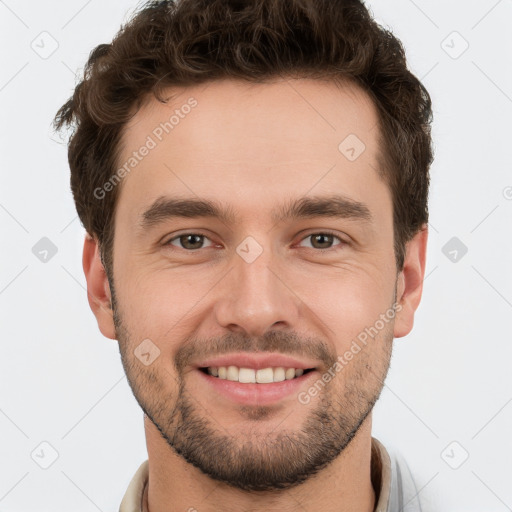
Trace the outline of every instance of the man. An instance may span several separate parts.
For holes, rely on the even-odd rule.
[[[427,91],[408,70],[400,42],[374,22],[363,3],[353,0],[249,0],[183,0],[145,4],[110,44],[100,45],[91,53],[82,82],[56,116],[56,128],[69,124],[75,128],[69,144],[71,185],[78,212],[87,232],[83,255],[89,302],[102,334],[117,341],[129,384],[143,411],[148,457],[136,473],[121,503],[121,512],[310,510],[328,512],[421,510],[417,491],[403,459],[389,452],[371,433],[371,413],[383,387],[390,361],[393,339],[409,334],[421,296],[427,239],[431,104]]]

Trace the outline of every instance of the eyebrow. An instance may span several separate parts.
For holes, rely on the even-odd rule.
[[[369,209],[364,203],[339,195],[320,196],[305,197],[289,200],[272,211],[271,218],[274,223],[278,223],[288,220],[322,217],[331,218],[340,218],[354,220],[369,224],[373,223],[373,218]],[[148,229],[167,220],[175,218],[215,218],[226,224],[234,224],[237,216],[234,208],[224,206],[215,200],[161,196],[153,202],[149,208],[141,215],[140,225],[142,229]]]

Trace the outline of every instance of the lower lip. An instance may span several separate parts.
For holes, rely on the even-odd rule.
[[[314,377],[317,372],[314,370],[293,379],[285,380],[280,382],[259,384],[257,383],[241,383],[220,378],[209,375],[198,369],[197,371],[203,379],[217,392],[237,403],[248,405],[261,405],[275,403],[284,398],[294,393],[298,394],[300,388],[304,386],[305,382]]]

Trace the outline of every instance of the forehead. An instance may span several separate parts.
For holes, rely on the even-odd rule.
[[[120,210],[134,222],[147,206],[163,195],[215,198],[226,204],[238,203],[234,209],[242,215],[244,208],[253,213],[256,206],[262,211],[265,205],[304,195],[310,191],[317,195],[339,193],[362,201],[372,187],[375,201],[390,199],[375,194],[376,186],[385,197],[387,186],[379,179],[378,115],[372,100],[362,89],[348,82],[340,86],[335,83],[311,79],[281,79],[264,83],[251,83],[234,80],[219,80],[194,86],[169,88],[162,95],[169,100],[162,104],[151,95],[124,128],[118,167],[125,170],[119,195],[116,217]]]

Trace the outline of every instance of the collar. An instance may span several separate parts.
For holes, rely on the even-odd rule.
[[[389,508],[392,474],[392,470],[391,459],[384,445],[376,438],[372,437],[371,452],[371,480],[375,491],[376,499],[376,504],[374,512],[388,512]],[[120,506],[119,512],[148,512],[147,499],[147,494],[149,475],[149,461],[147,460],[140,465],[129,484]]]

